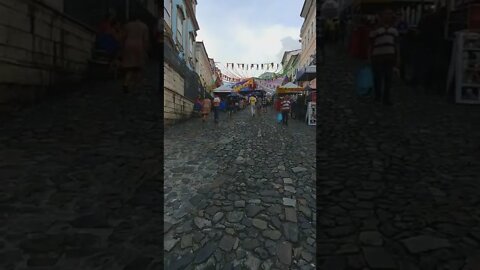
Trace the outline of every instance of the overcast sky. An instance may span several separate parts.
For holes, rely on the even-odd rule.
[[[229,75],[232,73],[225,70],[226,63],[243,63],[247,64],[280,63],[284,51],[302,48],[299,42],[300,31],[303,21],[300,14],[304,0],[198,0],[196,14],[200,29],[197,33],[197,41],[203,41],[210,58],[214,58],[215,62],[220,62],[218,66],[222,69],[222,74]],[[244,71],[236,68],[236,74],[251,76],[258,76],[265,72],[260,70]]]

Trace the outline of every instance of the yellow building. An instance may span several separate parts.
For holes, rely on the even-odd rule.
[[[214,74],[209,57],[203,42],[199,41],[200,42],[196,42],[196,65],[195,70],[199,76],[203,87],[210,92],[214,88],[214,84],[212,79],[215,74]]]

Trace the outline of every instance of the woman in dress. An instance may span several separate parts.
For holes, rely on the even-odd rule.
[[[122,57],[122,66],[125,71],[125,77],[123,86],[124,92],[127,92],[132,85],[132,81],[139,82],[141,72],[146,62],[147,56],[147,52],[149,45],[149,31],[148,26],[137,17],[131,17],[134,19],[125,25],[124,30],[125,37],[124,38],[124,43]]]

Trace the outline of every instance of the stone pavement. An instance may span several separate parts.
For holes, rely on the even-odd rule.
[[[85,83],[78,92],[48,100],[31,108],[20,111],[0,123],[0,173],[1,177],[0,198],[0,269],[12,270],[35,269],[61,270],[110,269],[162,269],[162,247],[160,227],[162,222],[161,203],[162,130],[161,113],[161,101],[158,94],[158,69],[153,66],[149,71],[146,83],[137,93],[123,94],[119,83],[109,82]]]
[[[235,113],[230,121],[223,112],[220,116],[220,123],[216,126],[211,118],[206,124],[197,118],[175,126],[166,131],[164,140],[165,162],[164,246],[165,254],[164,269],[315,269],[316,236],[315,137],[315,128],[300,121],[291,120],[288,127],[276,123],[273,111],[254,118],[249,115],[249,109]]]
[[[335,270],[356,269],[447,270],[480,270],[480,107],[449,104],[443,98],[421,94],[403,86],[398,81],[393,91],[393,108],[376,104],[369,98],[356,98],[353,85],[354,72],[359,65],[340,53],[330,50],[327,63],[319,68],[318,127],[318,180],[317,216],[319,225],[317,233],[318,249],[318,264],[321,269]]]

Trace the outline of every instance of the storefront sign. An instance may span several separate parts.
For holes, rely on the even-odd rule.
[[[306,118],[307,116],[307,121],[308,125],[316,125],[316,103],[314,102],[309,102],[308,105],[307,109],[307,113]]]

